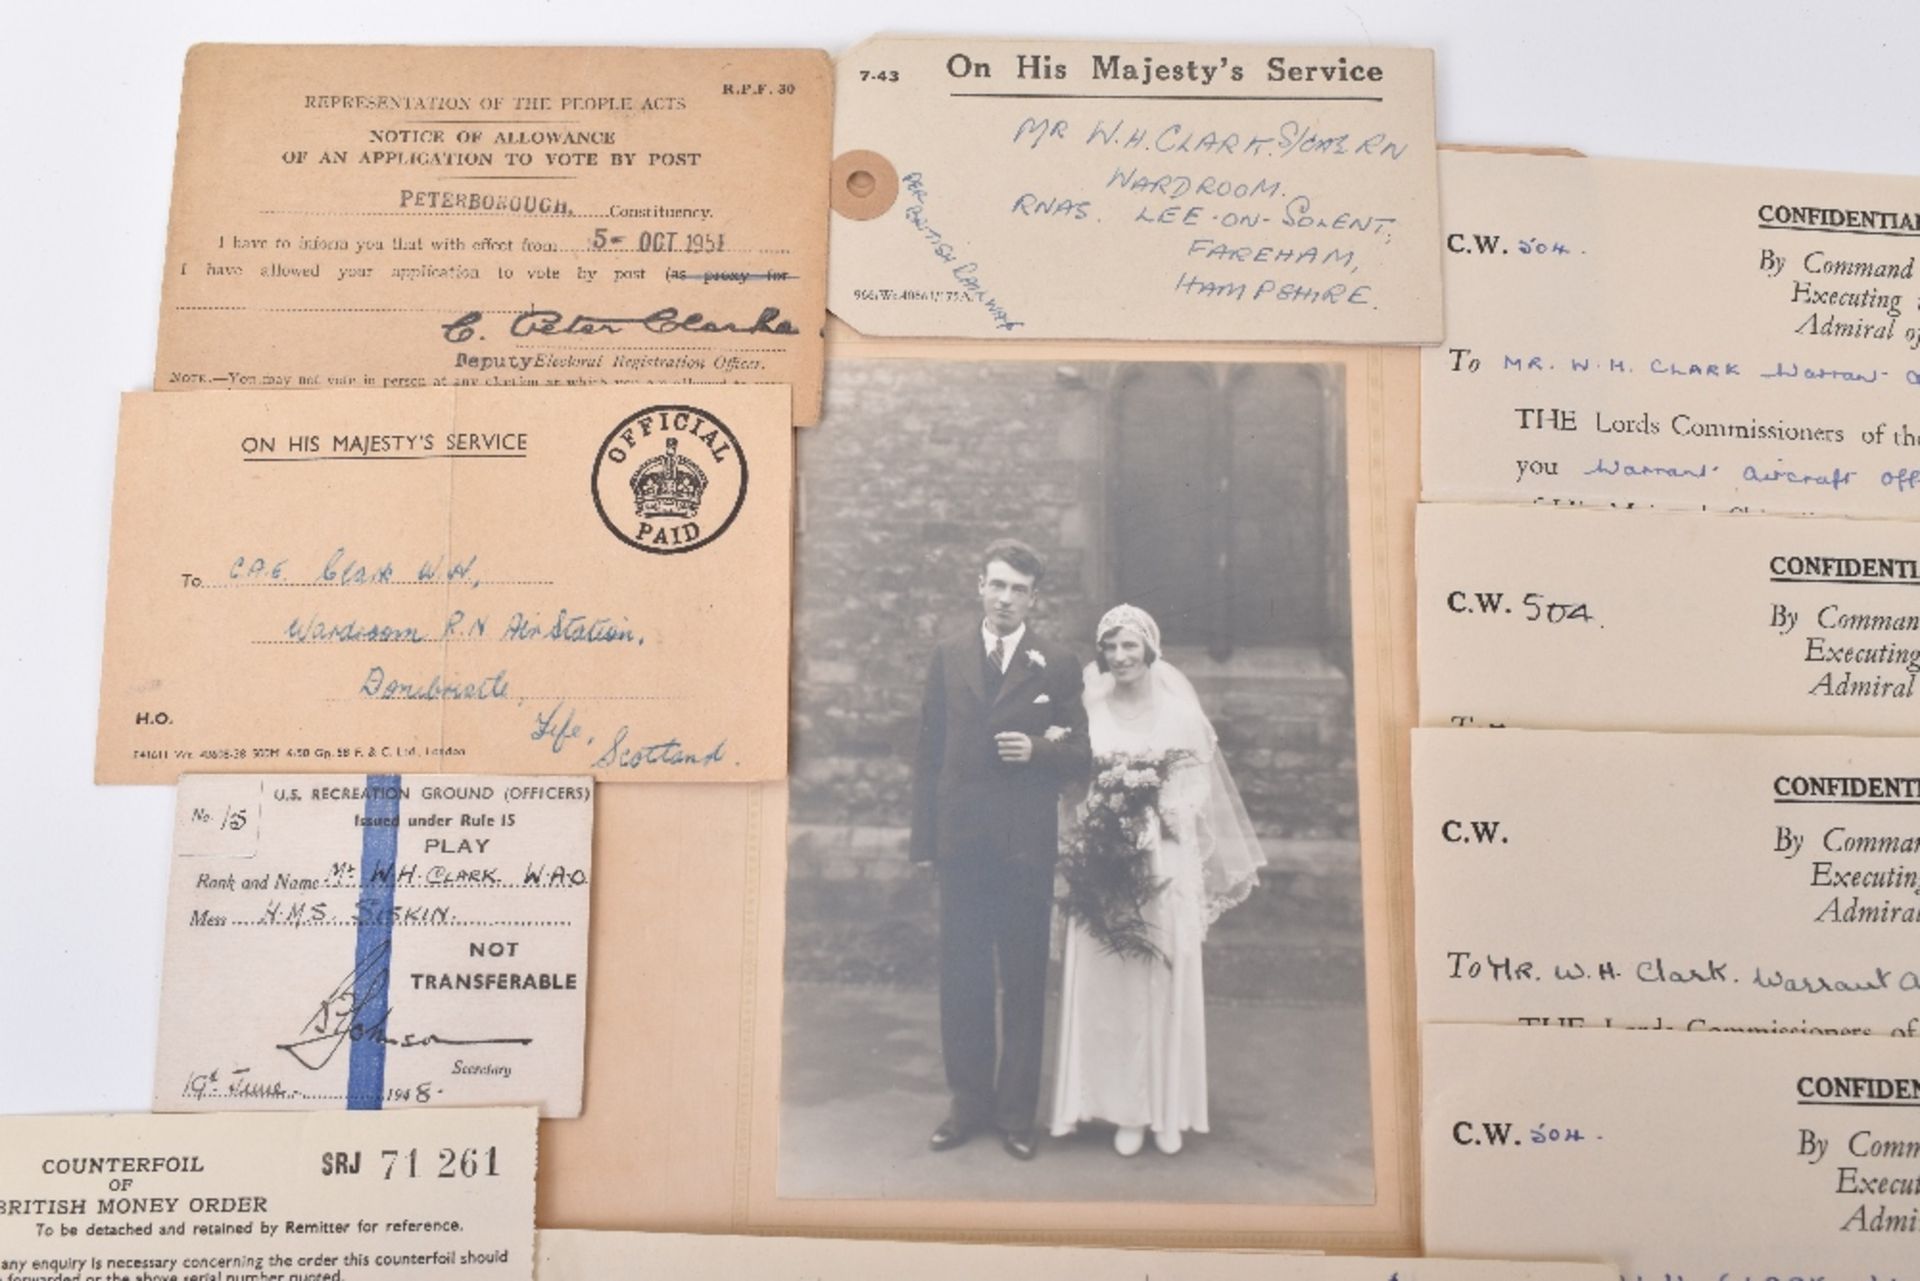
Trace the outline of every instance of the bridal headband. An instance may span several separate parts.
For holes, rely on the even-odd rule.
[[[1104,639],[1115,630],[1123,628],[1130,629],[1139,634],[1156,656],[1162,652],[1160,632],[1156,622],[1147,612],[1130,604],[1121,604],[1111,609],[1101,617],[1096,630],[1096,643]]]

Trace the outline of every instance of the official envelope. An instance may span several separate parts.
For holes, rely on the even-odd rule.
[[[96,776],[99,782],[171,782],[182,773],[251,771],[590,773],[599,779],[745,782],[784,775],[792,435],[785,387],[620,386],[597,388],[128,395],[122,406]]]
[[[837,316],[867,336],[1378,343],[1434,343],[1442,336],[1432,51],[1373,46],[1340,48],[882,36],[863,42],[836,60],[830,307]]]
[[[1423,496],[1430,500],[1619,503],[1683,508],[1910,517],[1920,513],[1920,425],[1911,408],[1920,376],[1920,322],[1912,237],[1920,234],[1920,178],[1450,151],[1440,157],[1445,270],[1445,342],[1422,356]]]
[[[1507,724],[1540,728],[1881,735],[1911,735],[1920,725],[1920,525],[1914,522],[1422,503],[1416,524],[1421,722],[1429,726]]]
[[[1613,1263],[1623,1277],[1825,1278],[1829,1281],[1891,1281],[1911,1275],[1920,1227],[1920,1064],[1907,1038],[1429,1025],[1423,1039],[1425,1246],[1430,1253],[1595,1259]]]
[[[593,785],[589,779],[550,776],[244,774],[184,776],[178,790],[154,1106],[158,1112],[534,1104],[547,1116],[579,1115],[584,1052]]]
[[[395,1113],[31,1116],[0,1117],[0,1274],[26,1281],[105,1281],[141,1277],[363,1278],[460,1274],[492,1281],[523,1281],[532,1274],[535,1117],[532,1109],[462,1108]]]
[[[1777,1033],[1920,1034],[1913,1004],[1920,977],[1904,933],[1920,923],[1920,768],[1911,739],[1419,729],[1414,732],[1415,914],[1420,1017],[1425,1021],[1616,1025]]]
[[[1392,1276],[1404,1281],[1617,1281],[1612,1270],[1598,1265],[1454,1260],[1377,1259],[1258,1252],[1157,1250],[1143,1259],[1138,1251],[1075,1247],[951,1244],[918,1242],[544,1230],[537,1234],[537,1275],[541,1281],[607,1281],[621,1277],[657,1276],[688,1279],[755,1277],[770,1281],[821,1281],[910,1276],[931,1281],[969,1281],[987,1273],[1007,1281],[1081,1281],[1138,1275],[1146,1264],[1159,1281],[1385,1281]]]
[[[794,422],[812,423],[820,410],[832,70],[824,52],[793,50],[198,45],[187,57],[154,384],[156,389],[582,385],[627,382],[791,384]]]

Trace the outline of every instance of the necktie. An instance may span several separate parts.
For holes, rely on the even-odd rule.
[[[990,655],[991,660],[995,669],[1004,674],[1005,664],[1005,638],[1001,636],[996,636]]]

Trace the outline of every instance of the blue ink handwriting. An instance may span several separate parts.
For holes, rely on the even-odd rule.
[[[1779,467],[1763,472],[1753,464],[1747,464],[1743,469],[1742,476],[1743,480],[1756,483],[1785,483],[1791,485],[1809,485],[1837,490],[1845,487],[1858,475],[1857,471],[1836,467],[1829,471],[1805,473],[1789,468]]]
[[[507,673],[504,668],[490,675],[468,681],[450,681],[437,672],[424,682],[389,677],[384,666],[370,667],[357,692],[367,698],[384,700],[486,701],[507,698],[509,691]]]
[[[1025,322],[1013,319],[1010,311],[995,297],[989,293],[980,279],[978,262],[957,262],[961,254],[944,235],[928,222],[926,214],[927,190],[923,176],[916,171],[902,177],[902,183],[913,202],[904,208],[904,217],[928,242],[936,259],[949,266],[953,279],[987,310],[998,330],[1009,331],[1023,327]]]
[[[1619,459],[1601,457],[1582,474],[1589,475],[1636,477],[1660,477],[1678,479],[1702,479],[1719,470],[1718,465],[1704,463],[1691,467],[1639,464]]]

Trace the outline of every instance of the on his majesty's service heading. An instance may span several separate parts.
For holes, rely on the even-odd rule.
[[[1033,51],[972,53],[958,49],[945,60],[946,74],[957,79],[989,79],[1004,75],[1010,59],[1014,80],[1117,82],[1123,85],[1188,84],[1210,87],[1240,84],[1349,85],[1381,84],[1388,81],[1388,69],[1379,63],[1339,54],[1316,60],[1280,53],[1250,60],[1246,49],[1214,55],[1194,54],[1183,59],[1135,53],[1088,51],[1072,55]]]
[[[590,772],[602,777],[746,781],[785,769],[785,664],[763,661],[786,650],[788,596],[784,556],[792,459],[785,387],[610,387],[320,393],[145,394],[128,398],[121,433],[98,760],[101,779],[170,781],[188,769],[239,771],[271,761],[324,770],[419,770],[445,760],[471,772]]]
[[[835,193],[830,304],[861,333],[905,336],[1427,343],[1441,335],[1431,52],[1423,50],[979,40],[879,37],[838,59],[835,141],[844,189]]]

